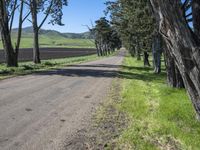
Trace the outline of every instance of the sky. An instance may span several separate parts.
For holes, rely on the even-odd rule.
[[[87,27],[83,25],[87,25],[91,26],[91,20],[94,24],[95,20],[96,20],[104,16],[105,4],[104,4],[106,0],[69,0],[68,2],[68,6],[63,8],[63,23],[65,24],[64,26],[60,26],[56,25],[52,26],[53,25],[48,24],[48,19],[46,22],[43,26],[42,28],[45,29],[58,30],[56,31],[63,32],[81,33],[87,31],[88,31]],[[25,21],[23,27],[27,27],[32,25],[31,24],[29,21]],[[13,28],[16,28],[18,23],[17,22],[17,17],[16,17]],[[42,20],[40,19],[44,17],[40,15],[39,15],[38,20]]]

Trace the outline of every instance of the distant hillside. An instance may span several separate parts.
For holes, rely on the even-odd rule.
[[[41,29],[40,31],[40,35],[51,37],[53,36],[54,37],[61,37],[73,39],[91,39],[91,37],[90,32],[78,33],[61,33],[57,31],[53,30],[49,30]],[[33,32],[33,31],[32,27],[25,27],[27,28],[23,28],[22,33],[22,37],[27,37],[32,36]],[[12,31],[12,35],[15,36],[16,36],[18,29],[13,29]]]
[[[83,33],[63,33],[63,34],[66,38],[70,38],[74,39],[78,38],[79,39],[91,39],[91,37],[90,32],[85,32]]]
[[[75,48],[95,48],[94,40],[90,38],[90,34],[89,32],[81,33],[61,33],[57,31],[53,30],[47,30],[41,29],[40,32],[39,41],[40,47],[56,47]],[[33,42],[33,32],[32,27],[25,27],[27,28],[23,28],[21,41],[20,48],[32,48]],[[18,29],[13,29],[12,32],[12,43],[14,44],[16,41],[17,37],[17,33]],[[2,42],[0,42],[0,49],[4,48],[3,47]],[[1,37],[0,39],[1,41]]]

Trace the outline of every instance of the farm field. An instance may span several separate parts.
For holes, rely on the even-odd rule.
[[[57,47],[74,48],[93,48],[95,47],[93,41],[89,39],[76,39],[66,38],[62,37],[41,35],[39,39],[40,43],[40,47]],[[32,46],[33,40],[31,36],[27,36],[29,37],[24,37],[20,40],[22,40],[20,48],[31,48]],[[0,49],[2,49],[2,42],[0,42]],[[17,40],[15,39],[17,38],[13,37],[13,41]]]
[[[41,59],[43,60],[52,59],[60,58],[71,57],[80,56],[91,55],[96,53],[96,51],[95,49],[87,48],[41,48],[40,51],[41,55]],[[19,61],[31,61],[33,57],[32,49],[30,48],[26,48],[24,49],[20,49],[19,54]],[[4,51],[0,51],[0,63],[5,62]]]

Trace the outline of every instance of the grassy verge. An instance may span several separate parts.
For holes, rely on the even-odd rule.
[[[80,63],[94,60],[99,59],[96,55],[91,55],[87,56],[75,57],[59,59],[45,60],[40,64],[35,64],[31,62],[27,62],[19,63],[19,67],[13,67],[7,68],[5,64],[0,64],[0,80],[3,79],[15,76],[29,74],[35,72],[41,71],[45,71],[53,69],[58,69],[64,67],[68,65],[71,65]]]
[[[120,77],[123,77],[122,82],[122,100],[117,106],[118,110],[123,112],[128,115],[130,123],[129,126],[123,133],[118,140],[118,146],[121,149],[150,150],[158,149],[162,149],[167,150],[171,149],[175,150],[180,149],[185,149],[198,150],[200,147],[200,122],[196,121],[194,111],[185,91],[186,90],[180,89],[175,89],[171,88],[166,85],[166,77],[164,72],[160,75],[153,74],[152,70],[143,67],[143,63],[132,58],[127,56],[123,62],[123,66]]]

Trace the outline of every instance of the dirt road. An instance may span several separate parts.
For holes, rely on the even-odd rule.
[[[124,52],[122,51],[119,55],[99,60],[70,67],[60,70],[46,72],[30,75],[18,77],[0,81],[0,150],[53,150],[62,149],[65,140],[71,136],[77,131],[85,127],[90,119],[92,113],[98,105],[104,98],[111,84],[112,80],[116,76],[117,70],[123,59]]]

